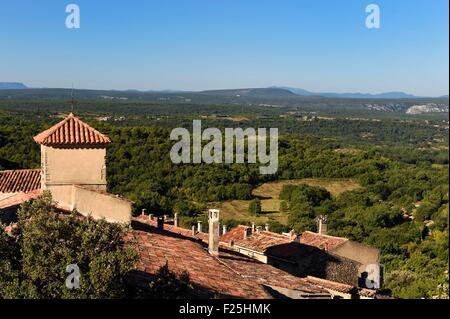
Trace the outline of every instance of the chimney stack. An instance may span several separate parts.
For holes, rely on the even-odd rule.
[[[175,213],[174,216],[174,226],[177,227],[178,227],[178,213]]]
[[[144,208],[143,207],[141,214],[143,216],[145,216],[147,212],[148,211]]]
[[[246,227],[244,231],[244,239],[246,239],[250,237],[252,233],[252,228],[250,227]]]
[[[255,224],[256,223],[252,222],[252,226],[251,227],[252,233],[254,233],[256,229]]]
[[[269,225],[267,222],[265,225],[265,231],[267,231],[268,233],[269,229]]]
[[[198,224],[197,229],[200,234],[202,231],[202,221],[198,221]]]
[[[209,229],[209,239],[208,244],[209,242],[208,249],[209,253],[214,256],[218,256],[219,254],[219,210],[215,209],[211,209],[208,211]]]
[[[259,233],[262,231],[262,226],[257,226],[256,228],[256,232]]]
[[[318,233],[321,235],[327,235],[327,216],[321,215],[318,218]]]
[[[290,238],[291,240],[295,240],[297,236],[295,232],[295,230],[292,230],[288,233],[290,234]]]
[[[225,234],[227,233],[227,225],[224,224],[222,227],[222,233]]]
[[[153,214],[149,214],[148,217],[151,222],[153,219]]]
[[[192,229],[192,236],[195,237],[196,233],[195,225],[193,225],[191,229]]]
[[[164,217],[162,216],[158,216],[157,219],[157,229],[158,229],[162,230],[164,227]]]

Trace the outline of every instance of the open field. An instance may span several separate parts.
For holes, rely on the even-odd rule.
[[[344,192],[353,190],[361,187],[355,180],[349,179],[299,179],[297,180],[290,180],[267,183],[260,186],[253,191],[253,196],[261,198],[262,210],[262,214],[257,217],[249,215],[248,210],[250,201],[240,200],[236,200],[219,203],[214,204],[221,209],[222,218],[227,219],[233,219],[247,221],[253,221],[257,223],[264,223],[272,219],[286,225],[288,217],[286,213],[280,212],[280,204],[279,195],[282,189],[283,185],[299,185],[304,184],[322,187],[328,190],[334,197]]]
[[[324,188],[328,190],[333,196],[337,196],[342,193],[348,191],[354,190],[361,187],[355,180],[351,179],[315,179],[311,178],[309,179],[303,179],[280,181],[273,182],[264,184],[260,186],[253,191],[253,195],[257,197],[264,198],[279,199],[279,195],[284,185],[297,185],[306,184],[312,186],[316,186]]]
[[[432,164],[432,168],[439,169],[448,169],[449,167],[449,165],[447,164]]]
[[[275,220],[283,224],[287,224],[287,214],[279,212],[279,205],[278,203],[277,209],[278,211],[272,210],[273,206],[269,203],[268,205],[266,201],[262,201],[262,213],[258,216],[252,216],[248,213],[248,209],[250,201],[240,200],[233,200],[220,203],[216,203],[216,207],[218,207],[221,211],[221,218],[226,220],[231,219],[254,222],[259,223],[265,223],[271,220]]]

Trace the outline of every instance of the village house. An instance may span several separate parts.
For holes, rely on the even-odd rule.
[[[380,250],[350,240],[346,238],[336,237],[327,235],[327,226],[325,218],[318,218],[318,233],[306,231],[297,236],[294,232],[283,234],[270,232],[267,224],[264,230],[258,227],[239,226],[220,236],[220,241],[223,246],[267,264],[274,266],[297,276],[313,276],[362,288],[378,289],[382,287],[382,276],[383,270],[380,261]]]

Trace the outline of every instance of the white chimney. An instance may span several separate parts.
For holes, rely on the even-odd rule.
[[[178,213],[175,213],[174,216],[174,226],[177,227],[178,227]]]
[[[327,216],[321,215],[318,218],[318,233],[321,235],[327,235]]]
[[[295,240],[297,236],[295,232],[295,230],[291,230],[289,234],[290,234],[290,238],[291,240]]]
[[[227,233],[227,225],[224,224],[222,227],[222,233],[225,234]]]
[[[145,216],[147,211],[144,207],[144,209],[142,209],[141,215],[144,216]]]
[[[149,214],[148,216],[149,220],[153,220],[153,214]]]
[[[256,223],[252,222],[252,227],[251,225],[252,233],[254,233],[256,228],[255,229],[255,224]]]
[[[208,213],[209,229],[209,241],[208,250],[211,255],[218,256],[219,254],[219,210],[215,209],[209,209]]]
[[[268,233],[269,229],[269,225],[267,222],[265,225],[265,231],[267,231]]]
[[[292,230],[287,233],[283,232],[282,234],[287,237],[291,240],[293,240],[297,238],[297,236],[295,232],[295,230]]]
[[[200,221],[198,221],[198,224],[197,229],[200,234],[202,231],[202,222]]]
[[[193,226],[192,227],[192,236],[195,237],[196,233],[195,225]]]

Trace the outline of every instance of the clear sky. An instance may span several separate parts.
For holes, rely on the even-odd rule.
[[[277,86],[292,86],[318,92],[368,92],[403,91],[419,95],[435,96],[448,94],[449,78],[449,33],[448,0],[146,0],[97,0],[0,0],[0,82],[21,82],[34,87],[70,87],[73,81],[77,88],[108,89],[180,89],[191,90]],[[366,6],[371,3],[379,4],[381,11],[381,29],[369,29],[365,27]],[[64,9],[68,3],[78,3],[81,13],[81,28],[69,30],[65,25],[67,14]]]

